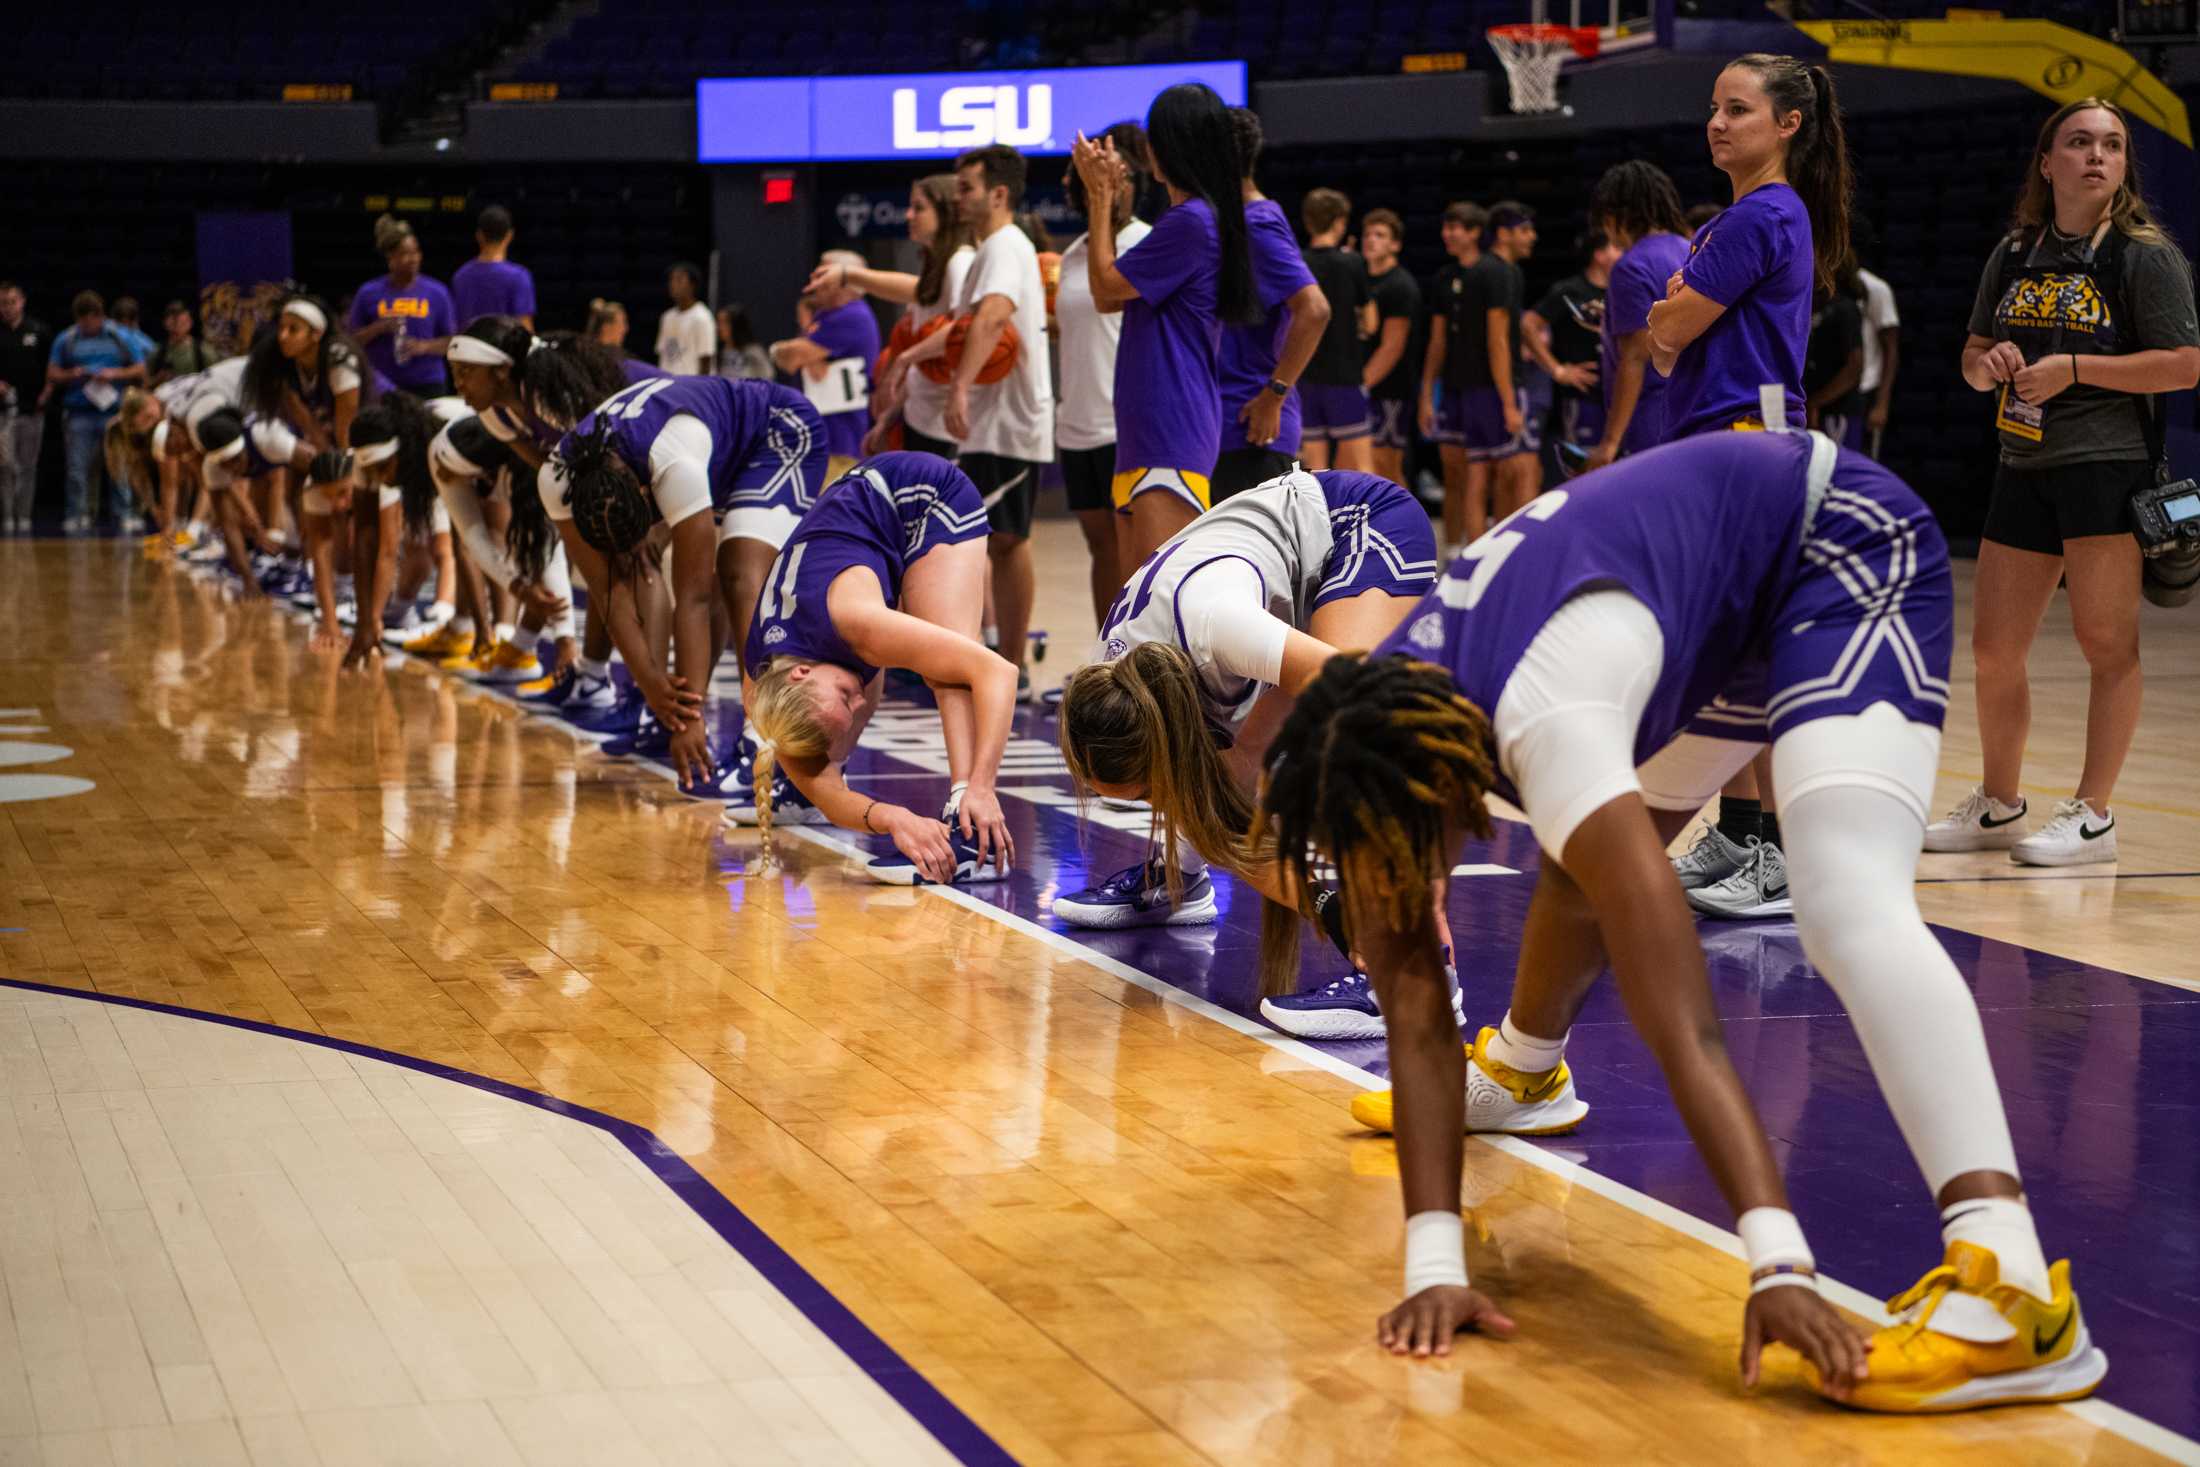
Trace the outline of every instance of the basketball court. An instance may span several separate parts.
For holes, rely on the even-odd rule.
[[[1782,1351],[1751,1398],[1733,1369],[1747,1277],[1717,1194],[1609,991],[1593,999],[1569,1056],[1591,1116],[1572,1137],[1469,1142],[1470,1266],[1521,1323],[1511,1343],[1464,1336],[1448,1361],[1401,1362],[1374,1345],[1373,1320],[1393,1302],[1401,1227],[1392,1143],[1355,1127],[1345,1105],[1383,1077],[1379,1044],[1302,1044],[1253,1018],[1257,905],[1224,887],[1217,927],[1076,933],[1049,916],[1051,896],[1136,857],[1144,816],[1078,811],[1043,713],[1024,713],[1000,780],[1025,866],[990,894],[871,885],[841,832],[728,833],[657,764],[607,759],[570,726],[414,661],[351,676],[306,649],[306,626],[110,542],[0,544],[0,1150],[15,1181],[0,1223],[0,1459],[84,1462],[1379,1462],[1531,1451],[1549,1461],[2200,1461],[2200,1338],[2190,1328],[2200,1196],[2200,829],[2186,731],[2200,715],[2200,624],[2147,608],[2147,713],[2118,799],[2127,853],[2114,869],[2026,870],[1993,855],[1926,857],[1920,899],[1978,997],[2048,1254],[2068,1256],[2111,1373],[2094,1401],[1944,1418],[1865,1418],[1820,1401]],[[1866,1320],[1938,1250],[1937,1220],[1835,1001],[1782,921],[1704,927],[1726,1041],[1759,1106],[1837,1302]],[[1525,825],[1508,821],[1464,859],[1450,899],[1470,1024],[1499,1012],[1537,856]],[[2078,757],[2086,676],[2059,600],[2034,656],[2033,800],[2067,791]],[[901,703],[874,722],[851,782],[916,803],[945,792],[936,717]],[[1074,528],[1041,526],[1041,611],[1057,680],[1090,635]],[[1967,657],[1960,633],[1939,797],[1977,780]]]

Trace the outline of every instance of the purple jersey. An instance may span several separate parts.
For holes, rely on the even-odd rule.
[[[808,338],[828,354],[828,362],[860,362],[860,371],[851,371],[854,407],[824,414],[828,453],[853,458],[861,455],[863,441],[871,424],[868,406],[862,395],[867,386],[881,346],[877,318],[866,301],[858,299],[819,314],[809,329]]]
[[[1668,279],[1689,259],[1688,241],[1674,233],[1655,233],[1635,242],[1612,267],[1600,336],[1600,382],[1607,421],[1619,378],[1619,347],[1622,339],[1646,328],[1651,307],[1665,298]],[[1620,445],[1622,453],[1635,453],[1667,441],[1666,404],[1667,380],[1646,362],[1633,415]]]
[[[660,378],[668,378],[673,375],[653,363],[630,356],[622,356],[619,361],[620,369],[628,385]]]
[[[1218,361],[1222,414],[1221,451],[1253,446],[1267,447],[1286,454],[1296,454],[1302,435],[1302,401],[1296,388],[1284,398],[1277,437],[1267,445],[1249,445],[1239,414],[1274,378],[1291,318],[1283,303],[1305,286],[1316,284],[1287,217],[1274,201],[1263,199],[1246,206],[1246,221],[1256,295],[1266,314],[1261,322],[1246,326],[1231,325],[1224,327]]]
[[[832,624],[827,603],[830,585],[844,571],[861,565],[875,573],[887,606],[898,607],[905,570],[935,545],[961,543],[987,534],[987,512],[975,485],[958,467],[932,454],[896,451],[871,457],[825,488],[771,566],[752,619],[742,659],[752,677],[765,671],[774,657],[786,656],[847,666],[866,682],[879,670],[858,657]]]
[[[1815,274],[1812,230],[1807,208],[1792,188],[1778,183],[1762,186],[1736,202],[1698,232],[1682,272],[1684,283],[1726,310],[1677,356],[1665,398],[1668,441],[1761,417],[1761,386],[1783,387],[1790,421],[1805,420],[1802,372],[1810,324]]]
[[[789,398],[807,408],[800,395],[770,383],[699,376],[653,378],[616,393],[574,427],[571,437],[581,437],[594,432],[599,418],[612,418],[611,446],[645,486],[652,481],[650,450],[667,423],[676,416],[694,416],[711,433],[708,473],[715,508],[724,511],[739,472],[765,445],[771,410]]]
[[[1553,613],[1578,592],[1617,587],[1635,596],[1654,613],[1663,634],[1666,661],[1638,726],[1634,757],[1641,764],[1732,685],[1765,691],[1765,661],[1789,684],[1773,690],[1772,733],[1780,732],[1783,699],[1801,718],[1855,710],[1861,673],[1872,673],[1863,697],[1896,703],[1912,719],[1937,724],[1945,706],[1948,630],[1946,553],[1930,514],[1907,486],[1861,455],[1821,450],[1831,482],[1812,483],[1814,435],[1733,431],[1702,435],[1629,456],[1532,501],[1468,547],[1431,593],[1374,655],[1402,654],[1442,664],[1465,697],[1493,713],[1517,663]],[[1815,623],[1837,633],[1816,677],[1795,677],[1784,664],[1788,643],[1806,644]],[[1876,553],[1885,563],[1852,573],[1850,566]],[[1812,614],[1792,623],[1788,613],[1807,602]],[[1878,660],[1881,647],[1892,648],[1893,672]],[[1498,793],[1517,803],[1517,791],[1502,780]],[[1903,598],[1917,588],[1906,623]]]
[[[496,315],[532,318],[536,309],[533,277],[526,267],[507,261],[474,259],[456,270],[449,287],[459,330],[486,316]]]

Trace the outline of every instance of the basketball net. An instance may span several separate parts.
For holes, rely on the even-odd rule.
[[[1591,28],[1579,28],[1540,23],[1525,23],[1489,27],[1486,35],[1509,77],[1510,110],[1517,114],[1537,114],[1558,111],[1557,81],[1561,67],[1570,54],[1588,59],[1596,54],[1599,32]]]

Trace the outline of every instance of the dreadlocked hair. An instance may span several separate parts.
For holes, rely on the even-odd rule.
[[[1172,903],[1181,900],[1184,880],[1176,849],[1180,839],[1211,861],[1244,874],[1264,866],[1272,854],[1255,834],[1255,805],[1224,760],[1209,725],[1193,665],[1182,649],[1149,641],[1113,660],[1088,664],[1072,674],[1064,686],[1059,718],[1059,745],[1066,765],[1083,795],[1095,785],[1144,785],[1153,811],[1153,837],[1163,851],[1164,876]]]
[[[560,444],[572,523],[585,541],[610,559],[613,577],[624,581],[636,578],[641,568],[638,552],[657,517],[635,473],[615,449],[612,442],[614,419],[600,415],[590,424],[567,434]]]
[[[1655,164],[1643,159],[1630,159],[1609,167],[1593,187],[1589,212],[1591,223],[1611,222],[1636,241],[1658,232],[1687,236],[1689,232],[1678,192],[1669,175]]]
[[[540,347],[517,356],[514,377],[524,407],[554,427],[565,430],[628,385],[617,353],[590,337],[563,330],[543,336]]]
[[[516,483],[509,497],[510,515],[505,537],[506,547],[516,567],[530,580],[539,580],[557,542],[556,532],[538,493],[533,490],[531,476],[524,476]],[[525,475],[524,468],[516,468],[510,472]]]
[[[773,815],[772,788],[779,763],[786,756],[809,760],[825,759],[830,753],[831,737],[818,716],[816,703],[806,684],[794,681],[791,674],[803,661],[792,656],[779,656],[751,680],[745,710],[747,724],[757,737],[754,777],[759,829],[768,837]]]
[[[1453,858],[1446,823],[1460,817],[1477,837],[1491,831],[1483,797],[1498,778],[1489,718],[1436,665],[1400,657],[1369,659],[1349,654],[1332,657],[1305,691],[1264,755],[1260,820],[1275,842],[1289,882],[1301,893],[1314,890],[1315,864],[1325,856],[1336,866],[1338,895],[1347,913],[1380,914],[1400,928],[1413,926],[1427,909],[1431,884],[1448,874]],[[1263,992],[1286,992],[1297,982],[1297,953],[1277,950],[1264,923],[1262,959]]]
[[[426,404],[406,393],[392,393],[361,408],[353,421],[349,444],[355,450],[394,439],[397,445],[394,480],[400,492],[404,520],[409,527],[425,527],[437,495],[430,463],[430,448],[442,425]]]

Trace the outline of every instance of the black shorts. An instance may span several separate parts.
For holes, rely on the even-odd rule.
[[[959,446],[952,440],[933,438],[916,430],[904,421],[902,428],[902,447],[904,451],[928,453],[952,462],[956,460]]]
[[[1227,449],[1218,456],[1211,482],[1211,504],[1218,505],[1235,495],[1288,472],[1295,461],[1294,456],[1273,449],[1249,447]]]
[[[1984,540],[2042,554],[2061,555],[2065,540],[2130,533],[2130,502],[2132,494],[2154,483],[2154,467],[2143,460],[2085,462],[2040,469],[2022,469],[2003,462],[1997,468],[1983,532]]]
[[[1099,512],[1113,513],[1112,482],[1115,464],[1115,449],[1113,443],[1096,448],[1079,450],[1061,449],[1060,458],[1065,483],[1068,509],[1076,513]]]
[[[979,491],[988,512],[989,528],[995,533],[1028,539],[1033,521],[1036,492],[1042,465],[992,454],[964,452],[957,461]]]

